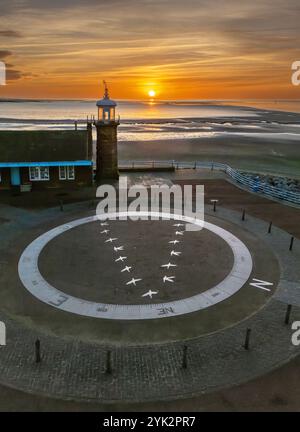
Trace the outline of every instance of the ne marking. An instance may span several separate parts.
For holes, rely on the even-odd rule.
[[[266,287],[269,286],[273,286],[274,284],[270,282],[254,278],[251,280],[254,281],[250,283],[250,285],[263,290],[270,291],[271,291],[271,289]]]
[[[159,316],[164,316],[170,314],[170,313],[173,314],[175,313],[174,309],[171,307],[162,307],[164,308],[159,308],[158,310],[159,312]]]
[[[248,249],[238,238],[228,231],[211,223],[180,215],[170,215],[166,213],[154,212],[131,212],[126,212],[107,214],[101,216],[91,216],[73,221],[69,223],[55,228],[41,235],[28,245],[21,256],[18,266],[19,277],[25,288],[34,296],[44,303],[58,308],[63,311],[83,316],[119,320],[136,320],[153,319],[182,315],[198,311],[214,305],[232,296],[246,284],[251,274],[253,265],[251,255]],[[225,279],[215,286],[202,293],[180,300],[176,300],[164,303],[146,304],[131,304],[127,305],[117,304],[106,304],[93,302],[66,294],[49,284],[39,272],[38,263],[39,256],[46,245],[53,239],[71,229],[89,223],[102,221],[107,219],[114,219],[124,216],[152,216],[162,218],[168,218],[172,217],[181,222],[190,223],[213,232],[224,240],[232,250],[234,258],[233,267]],[[123,262],[127,257],[120,256],[114,260]],[[150,290],[153,296],[156,291]],[[33,284],[33,279],[37,284]]]

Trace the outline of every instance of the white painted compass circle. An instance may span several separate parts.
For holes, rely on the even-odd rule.
[[[211,223],[182,215],[148,212],[132,212],[127,212],[90,216],[61,225],[41,235],[26,247],[20,258],[18,266],[19,276],[24,286],[30,293],[41,301],[66,312],[70,312],[79,315],[98,318],[121,320],[136,320],[155,319],[192,313],[211,306],[225,300],[240,290],[249,278],[253,265],[251,255],[244,243],[231,233]],[[39,256],[44,247],[53,239],[66,231],[84,224],[109,219],[127,217],[151,216],[158,216],[162,218],[178,220],[205,228],[222,238],[229,246],[233,252],[234,260],[232,268],[224,280],[206,291],[184,299],[162,303],[150,304],[130,304],[132,305],[98,303],[72,296],[57,289],[48,283],[41,274],[38,267]]]

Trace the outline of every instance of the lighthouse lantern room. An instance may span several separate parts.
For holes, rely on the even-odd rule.
[[[104,80],[104,84],[105,90],[103,99],[97,101],[98,113],[98,121],[105,123],[115,122],[115,112],[116,102],[110,99],[109,96],[108,88],[106,83]]]

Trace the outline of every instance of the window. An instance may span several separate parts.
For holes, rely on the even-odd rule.
[[[110,118],[111,120],[115,120],[115,108],[111,108],[110,111]]]
[[[62,180],[66,180],[67,177],[66,166],[59,166],[59,179]]]
[[[74,166],[68,166],[67,168],[68,174],[67,172],[68,176],[68,180],[74,180],[75,178],[75,171]]]
[[[75,171],[74,166],[59,166],[59,179],[62,180],[74,180],[75,178]]]
[[[49,167],[39,167],[35,166],[29,168],[29,177],[31,181],[49,181],[50,178],[49,173]]]

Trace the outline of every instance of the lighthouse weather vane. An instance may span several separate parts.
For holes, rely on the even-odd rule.
[[[105,99],[109,99],[109,95],[108,88],[107,84],[105,80],[103,80],[103,84],[105,89],[104,96]]]

